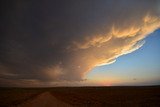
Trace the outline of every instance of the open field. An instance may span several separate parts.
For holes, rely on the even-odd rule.
[[[23,107],[75,107],[129,107],[127,106],[134,107],[160,107],[160,86],[146,86],[142,87],[143,86],[139,87],[64,87],[44,88],[0,88],[0,107],[8,107],[12,106]]]

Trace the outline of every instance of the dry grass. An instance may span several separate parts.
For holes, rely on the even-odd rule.
[[[24,102],[29,99],[34,97],[35,96],[36,96],[42,92],[41,90],[30,89],[14,88],[1,88],[0,91],[0,107],[7,107],[20,104],[20,103]]]
[[[113,106],[117,107],[118,106],[133,106],[131,107],[140,106],[145,106],[160,107],[160,87],[84,87],[82,88],[69,88],[56,90],[52,91],[52,94],[58,98],[70,104],[78,106],[98,106],[102,107],[106,106],[108,107]]]
[[[22,103],[29,99],[33,98],[41,93],[45,92],[49,92],[58,99],[64,102],[72,105],[78,107],[126,107],[130,106],[131,107],[160,107],[160,86],[156,86],[152,87],[64,87],[46,88],[42,88],[34,89],[36,88],[28,89],[20,89],[22,88],[14,89],[15,88],[7,89],[6,88],[0,89],[0,107],[5,107]]]

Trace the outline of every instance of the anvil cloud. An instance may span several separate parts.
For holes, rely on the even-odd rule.
[[[36,85],[54,83],[59,83],[66,81],[72,82],[77,81],[82,81],[85,74],[95,67],[115,62],[117,57],[134,51],[140,48],[144,43],[144,38],[149,34],[153,32],[160,27],[160,9],[159,11],[160,2],[157,0],[103,0],[96,1],[92,0],[80,1],[69,0],[53,1],[49,0],[39,1],[22,1],[17,0],[9,2],[1,3],[3,11],[1,15],[1,25],[0,48],[0,86],[13,85]]]

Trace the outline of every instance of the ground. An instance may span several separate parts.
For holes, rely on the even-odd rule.
[[[134,107],[160,107],[160,86],[143,86],[139,87],[64,87],[44,88],[0,88],[0,107],[8,107],[12,106],[23,107],[36,107],[34,106],[41,107],[125,107],[123,106],[129,107],[127,106]]]

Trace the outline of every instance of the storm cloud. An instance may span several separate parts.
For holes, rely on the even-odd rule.
[[[144,43],[144,38],[160,27],[160,2],[157,0],[89,0],[42,0],[37,1],[31,0],[24,1],[19,0],[9,1],[1,3],[1,21],[0,48],[0,86],[9,85],[15,85],[22,86],[20,85],[41,84],[53,82],[60,84],[60,83],[65,81],[69,82],[82,81],[85,74],[95,67],[115,62],[117,57],[134,51],[140,48]]]

